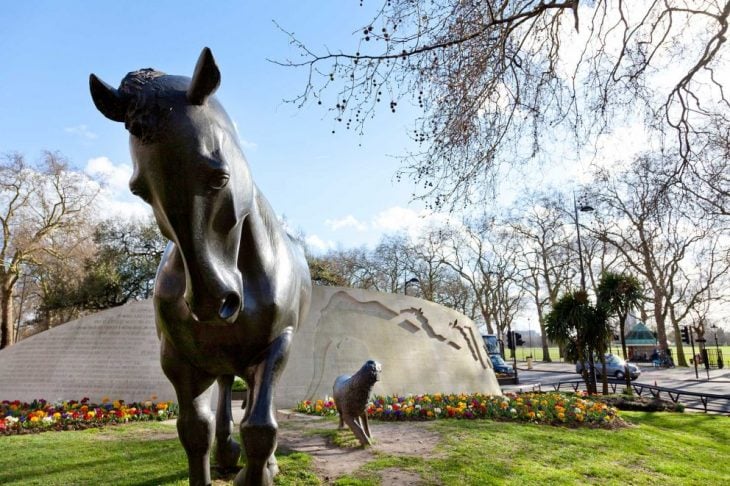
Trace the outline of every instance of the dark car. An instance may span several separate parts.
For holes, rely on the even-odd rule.
[[[514,370],[512,366],[506,363],[502,357],[498,355],[490,355],[490,357],[495,373],[500,373],[510,375],[514,375]]]
[[[608,377],[613,377],[617,379],[621,379],[625,378],[625,372],[626,362],[621,358],[612,354],[606,354],[606,373]],[[635,365],[629,363],[628,365],[630,374],[632,379],[636,379],[641,373],[640,369]],[[600,377],[602,372],[602,364],[596,357],[594,364],[597,376]],[[583,364],[579,362],[576,365],[576,372],[581,373],[583,369]],[[584,367],[588,368],[588,363],[586,363]]]

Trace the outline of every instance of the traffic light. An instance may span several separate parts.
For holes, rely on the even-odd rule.
[[[524,342],[520,333],[515,332],[515,343],[517,346],[521,346],[524,345]]]
[[[513,337],[513,333],[512,332],[509,332],[507,333],[508,349],[514,350],[515,349]]]
[[[688,326],[683,326],[681,329],[681,341],[687,344],[691,344],[690,343],[689,329]]]

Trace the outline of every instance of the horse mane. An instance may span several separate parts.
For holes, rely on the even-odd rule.
[[[169,95],[181,89],[180,83],[169,82],[173,79],[181,79],[177,76],[169,76],[162,72],[150,68],[146,68],[128,73],[123,79],[118,90],[120,94],[127,103],[127,110],[125,118],[125,128],[131,133],[144,142],[151,142],[156,139],[174,102]]]

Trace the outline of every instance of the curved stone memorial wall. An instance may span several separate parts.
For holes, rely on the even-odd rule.
[[[337,287],[315,287],[309,315],[295,337],[288,362],[276,391],[277,403],[291,405],[303,399],[316,399],[331,395],[335,378],[342,374],[354,374],[368,358],[383,364],[380,379],[373,389],[374,394],[396,394],[479,392],[500,394],[500,389],[479,333],[473,322],[462,314],[440,305],[413,297]]]
[[[499,394],[500,390],[478,331],[472,321],[459,313],[439,305],[413,297],[354,289],[316,286],[313,290],[310,314],[295,336],[288,362],[275,393],[277,407],[290,407],[300,400],[322,398],[332,394],[333,379],[342,374],[353,374],[368,358],[382,363],[381,381],[375,384],[374,393],[385,393],[481,392]],[[57,327],[20,342],[0,352],[0,400],[66,400],[87,397],[96,402],[105,397],[135,401],[151,399],[175,400],[174,391],[161,370],[159,363],[159,344],[155,329],[152,301],[144,301],[101,312]]]

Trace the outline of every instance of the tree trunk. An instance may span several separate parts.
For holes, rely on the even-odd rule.
[[[549,351],[548,340],[547,334],[546,334],[543,320],[543,316],[541,310],[538,310],[539,322],[541,333],[542,355],[542,362],[552,362]]]
[[[12,287],[8,288],[5,284],[0,292],[0,349],[8,347],[14,343],[13,296],[13,292]]]
[[[619,315],[620,323],[620,335],[623,357],[625,361],[625,368],[624,372],[626,383],[626,392],[629,396],[633,395],[631,384],[631,378],[630,371],[628,363],[628,358],[626,346],[625,333],[625,328],[626,320],[629,314]]]
[[[591,395],[597,394],[596,372],[595,367],[595,362],[592,351],[588,354],[589,374],[589,383],[588,394]]]
[[[676,352],[675,361],[677,366],[687,367],[688,365],[685,355],[683,347],[683,343],[681,339],[681,334],[678,322],[672,322],[672,326],[674,330],[676,338],[675,337],[676,347]],[[691,327],[689,332],[692,332]]]
[[[669,354],[669,349],[665,324],[666,314],[663,308],[665,298],[662,289],[652,284],[652,289],[654,296],[654,317],[657,328],[657,337],[660,346],[665,352],[665,354]]]

